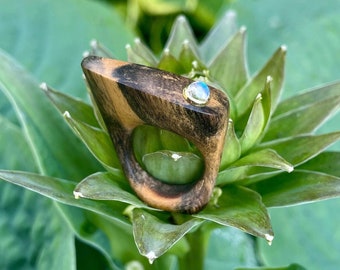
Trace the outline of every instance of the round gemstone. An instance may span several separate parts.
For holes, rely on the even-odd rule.
[[[191,103],[195,105],[204,105],[208,102],[210,95],[210,90],[208,86],[205,82],[201,81],[195,81],[183,90],[183,95],[187,101],[188,100]]]

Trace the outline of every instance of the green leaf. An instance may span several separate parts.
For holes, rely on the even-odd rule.
[[[238,138],[235,132],[233,121],[229,119],[228,127],[226,136],[221,160],[220,165],[220,171],[225,170],[226,166],[237,160],[241,155],[241,146]]]
[[[41,87],[59,111],[63,115],[66,111],[75,118],[94,127],[98,127],[98,123],[95,116],[93,111],[93,107],[79,99],[70,96],[54,90],[46,85],[47,84],[42,84]]]
[[[160,129],[152,126],[146,125],[141,125],[134,129],[132,136],[132,141],[134,153],[135,156],[140,165],[143,166],[143,162],[142,159],[144,155],[150,153],[155,152],[162,149],[161,141],[160,136]]]
[[[237,229],[232,227],[221,227],[213,230],[210,235],[207,252],[205,256],[204,269],[211,269],[218,270],[233,269],[238,266],[252,266],[257,265],[257,260],[256,251],[253,246],[254,245],[252,237]]]
[[[165,1],[167,0],[139,0],[138,3],[140,5],[141,9],[145,11],[147,13],[155,15],[167,15],[173,13],[179,13],[183,11],[183,10],[192,11],[192,8],[195,7],[195,4],[186,2],[181,0]]]
[[[226,43],[230,38],[237,30],[237,25],[236,20],[237,14],[233,11],[228,11],[210,30],[201,43],[199,49],[202,56],[205,62],[206,63],[210,63],[213,56],[218,52],[222,50]]]
[[[113,54],[118,58],[126,59],[125,44],[133,41],[134,33],[124,25],[120,15],[114,8],[108,8],[105,4],[92,1],[88,1],[80,6],[77,0],[46,1],[42,0],[32,0],[28,3],[9,2],[5,0],[1,0],[0,22],[0,47],[18,59],[39,81],[44,81],[55,88],[60,89],[73,95],[85,98],[87,94],[83,89],[83,83],[81,79],[81,70],[79,66],[83,56],[83,52],[88,49],[88,44],[93,38],[104,44],[110,44]],[[77,13],[77,20],[73,19]]]
[[[318,155],[312,159],[303,164],[298,167],[299,170],[307,170],[319,172],[340,177],[340,152],[323,152]]]
[[[172,27],[171,32],[167,41],[165,48],[169,50],[170,54],[177,58],[179,57],[182,47],[183,42],[187,42],[193,46],[192,48],[194,51],[196,55],[198,55],[197,44],[196,39],[193,33],[192,29],[185,16],[178,16],[175,21]]]
[[[241,28],[222,49],[217,53],[209,64],[209,68],[210,74],[218,83],[220,83],[227,95],[232,99],[234,99],[240,89],[246,84],[248,77],[247,65],[245,57],[245,28]]]
[[[163,149],[170,150],[170,151],[187,152],[191,150],[190,144],[189,144],[188,140],[181,136],[169,131],[165,130],[160,130],[160,138]]]
[[[266,124],[266,118],[265,113],[263,109],[262,102],[262,96],[260,93],[256,98],[245,128],[239,141],[240,141],[242,155],[243,154],[245,153],[254,146],[261,136]]]
[[[288,162],[284,159],[276,152],[271,149],[265,149],[255,152],[253,152],[242,158],[238,160],[229,167],[231,168],[235,167],[250,166],[257,166],[273,168],[289,172],[293,171],[294,167]]]
[[[182,45],[180,53],[179,52],[178,60],[182,65],[185,71],[183,72],[188,73],[193,69],[193,63],[195,60],[199,68],[203,69],[205,67],[204,66],[200,60],[199,62],[199,57],[195,51],[195,45],[191,44],[190,43],[188,40],[185,40]]]
[[[113,226],[117,226],[126,230],[131,229],[130,225],[123,214],[126,204],[110,202],[88,200],[84,199],[76,199],[73,195],[73,191],[75,187],[75,183],[65,180],[26,172],[14,171],[0,171],[0,178],[11,183],[21,186],[61,203],[66,204],[66,205],[53,204],[67,217],[67,220],[76,234],[87,242],[99,249],[111,263],[112,268],[118,269],[114,266],[111,257],[107,255],[111,253],[111,247],[108,246],[106,237],[102,233],[97,231],[97,227],[93,227],[97,222],[101,221],[100,227],[109,222]],[[92,211],[91,212],[87,212],[80,209],[80,208]],[[43,218],[39,218],[39,220],[46,220]],[[76,206],[74,207],[67,207],[69,206]],[[58,265],[60,267],[60,261]],[[45,212],[43,215],[46,216]]]
[[[99,200],[116,201],[122,202],[138,207],[152,209],[154,209],[147,206],[134,195],[133,195],[128,183],[126,179],[122,178],[122,176],[118,174],[106,173],[100,172],[89,176],[79,183],[74,190],[74,194],[79,197],[84,198],[95,200]]]
[[[248,268],[237,268],[234,270],[307,270],[307,269],[298,264],[291,264],[291,265],[284,267],[264,267]]]
[[[221,171],[218,175],[217,182],[218,185],[222,185],[233,182],[238,181],[242,181],[242,185],[248,183],[246,180],[254,174],[258,174],[258,170],[253,170],[254,167],[260,167],[273,168],[278,170],[283,171],[291,172],[294,168],[292,165],[271,149],[264,149],[259,151],[251,153],[232,164],[225,170]]]
[[[260,71],[241,89],[239,91],[235,98],[235,100],[237,107],[237,113],[238,117],[242,116],[242,115],[247,113],[250,109],[252,102],[263,87],[264,84],[267,80],[268,75],[273,79],[271,86],[271,97],[272,111],[274,110],[278,102],[281,93],[284,76],[284,69],[286,50],[286,46],[281,46],[274,54]]]
[[[192,153],[184,152],[176,152],[165,150],[144,155],[142,161],[145,166],[147,171],[154,177],[164,182],[171,184],[186,184],[194,181],[199,179],[202,175],[204,170],[204,162],[201,158],[196,155]]]
[[[0,257],[0,269],[16,269],[20,268],[41,270],[46,269],[51,269],[56,270],[62,268],[66,270],[76,270],[74,239],[74,235],[63,219],[53,203],[49,200],[31,192],[18,187],[6,182],[0,181],[0,213],[1,217],[0,228],[1,233],[0,250],[2,250]]]
[[[266,148],[270,148],[274,150],[281,156],[290,163],[295,166],[299,165],[307,161],[315,156],[321,152],[329,146],[340,139],[340,132],[334,132],[330,133],[321,135],[309,135],[292,137],[261,144],[257,147],[257,151],[258,150]]]
[[[258,241],[256,247],[259,251],[261,261],[266,265],[271,266],[275,266],[286,265],[292,262],[298,262],[309,270],[330,269],[337,269],[340,264],[339,251],[339,246],[340,236],[338,232],[339,228],[340,216],[336,213],[340,206],[340,199],[333,199],[311,204],[304,204],[292,207],[274,208],[270,209],[270,213],[276,234],[275,240],[270,248],[265,241]]]
[[[320,102],[326,99],[335,98],[339,97],[340,85],[340,81],[336,82],[330,83],[322,86],[318,86],[303,92],[303,93],[293,96],[279,103],[272,117],[278,117],[292,111],[298,110],[302,107],[307,107],[315,103]]]
[[[269,127],[265,136],[264,141],[272,140],[284,137],[288,137],[296,135],[312,133],[340,108],[340,94],[337,96],[331,97],[327,99],[323,99],[319,101],[305,105],[305,104],[300,107],[277,116],[277,117],[272,118]]]
[[[271,242],[273,238],[273,232],[271,227],[270,220],[266,208],[262,202],[261,197],[259,194],[247,188],[238,186],[230,186],[223,187],[222,194],[218,201],[218,205],[213,205],[209,204],[206,208],[197,214],[193,215],[202,219],[209,220],[225,226],[232,226],[253,235],[265,238],[269,242]]]
[[[135,63],[152,67],[156,67],[157,65],[157,60],[153,53],[148,47],[143,44],[139,38],[136,38],[134,41],[133,48],[131,45],[127,45],[126,48],[128,57],[128,61],[131,62]]]
[[[133,231],[135,241],[140,253],[144,256],[148,258],[151,263],[157,258],[163,254],[167,251],[186,234],[198,225],[203,222],[194,218],[180,225],[173,225],[162,221],[145,211],[141,209],[134,209],[132,217]]]
[[[163,70],[177,74],[183,74],[185,73],[185,69],[181,63],[174,57],[168,49],[165,49],[162,54],[158,64],[157,68]]]
[[[257,183],[250,187],[261,194],[264,204],[268,207],[274,207],[283,206],[316,201],[340,196],[340,178],[338,177],[318,172],[310,171],[296,170],[289,174],[284,173],[272,178]]]
[[[41,90],[33,78],[17,63],[2,51],[0,51],[0,87],[6,94],[15,110],[23,128],[26,139],[29,143],[35,161],[40,172],[51,175],[56,175],[74,180],[78,180],[89,173],[98,169],[98,165],[92,157],[88,153],[84,147],[69,130],[59,113],[55,110],[46,96]],[[86,164],[81,171],[78,169],[81,164]]]
[[[98,161],[106,168],[110,171],[114,172],[118,172],[120,170],[121,166],[115,150],[111,140],[108,134],[102,130],[77,120],[74,118],[67,111],[64,115],[66,120],[77,136],[82,140],[89,150]]]
[[[89,52],[86,51],[83,55],[84,57],[88,55],[94,55],[102,57],[110,58],[114,58],[113,53],[107,48],[102,44],[96,40],[94,39],[90,42],[90,46],[91,48]]]
[[[102,4],[91,1],[79,5],[78,1],[71,0],[47,2],[43,0],[33,0],[25,3],[11,2],[0,0],[0,47],[12,55],[34,74],[38,81],[45,81],[57,88],[80,97],[87,97],[81,78],[81,70],[79,66],[84,50],[88,49],[88,44],[91,39],[96,38],[108,44],[115,44],[113,51],[117,57],[125,58],[124,45],[132,39],[133,35],[123,24],[118,13]],[[32,117],[36,122],[30,120],[27,124],[29,131],[36,130],[35,134],[44,150],[39,152],[46,168],[46,174],[77,180],[101,167],[90,155],[84,146],[72,133],[61,117],[55,114],[55,110],[46,96],[42,93],[43,100],[36,98],[35,92],[42,92],[38,87],[38,83],[34,82],[34,88],[30,87],[31,83],[25,85],[20,94],[31,97],[23,103],[36,103],[38,113]],[[19,253],[33,257],[27,266],[19,259],[18,263],[7,269],[15,269],[19,268],[36,269],[33,262],[42,263],[42,269],[66,269],[71,266],[70,261],[75,259],[75,252],[66,247],[69,243],[74,244],[74,235],[70,239],[62,232],[55,231],[53,236],[60,235],[55,241],[50,238],[46,240],[46,244],[42,244],[45,238],[45,234],[33,224],[37,223],[41,227],[48,227],[48,222],[55,228],[67,229],[74,218],[59,208],[56,212],[46,206],[37,217],[33,211],[41,207],[35,201],[24,200],[22,206],[18,203],[21,198],[25,198],[21,189],[13,197],[14,204],[19,209],[27,208],[29,204],[36,207],[29,209],[29,216],[33,218],[32,222],[28,219],[21,219],[20,226],[25,229],[25,235],[30,236],[30,240],[25,240],[19,231],[15,231],[11,225],[11,231],[0,230],[2,242],[11,241],[10,235],[21,235],[18,245],[12,242],[11,247]],[[13,170],[18,165],[19,169],[36,170],[29,165],[35,161],[25,153],[21,146],[26,143],[27,137],[30,146],[36,142],[29,139],[25,130],[25,137],[19,138],[12,136],[17,141],[7,147],[12,147],[12,154],[6,157],[9,161],[15,159],[20,163],[12,167],[4,166]],[[13,83],[17,84],[17,80],[21,81],[21,76],[25,77],[26,73],[16,69],[16,65],[10,65],[15,75]],[[27,245],[21,249],[19,243],[29,243],[32,248],[36,242],[40,247],[35,251],[29,250]],[[104,240],[99,245],[94,237],[88,237],[87,244],[90,240],[90,245],[101,246],[103,252]],[[58,149],[58,160],[54,159],[55,153],[47,147],[51,145]],[[7,99],[1,94],[0,101],[1,105],[9,106]],[[51,132],[47,137],[49,145],[44,141],[46,133],[42,130],[47,130]],[[54,218],[69,219],[67,223],[63,220],[56,224]],[[40,110],[42,105],[52,108]],[[59,248],[53,243],[60,242]],[[4,256],[0,256],[0,266]],[[6,69],[0,68],[0,74]],[[75,158],[76,153],[82,158]],[[6,218],[1,213],[2,221]],[[63,138],[58,142],[58,136]],[[22,162],[28,166],[22,167]],[[26,113],[22,117],[29,117]],[[85,234],[80,236],[84,240]],[[7,251],[6,258],[10,258]],[[77,20],[73,19],[76,13]],[[56,124],[60,121],[63,125]],[[85,219],[84,216],[79,222]],[[64,257],[69,256],[70,260]],[[39,130],[34,129],[39,126]],[[106,251],[110,252],[109,247]]]
[[[1,129],[0,136],[0,167],[4,169],[18,169],[22,170],[33,171],[37,169],[35,164],[32,158],[32,153],[26,140],[21,128],[2,116],[0,114],[0,125]],[[13,155],[14,145],[15,147],[15,152],[21,155]]]
[[[16,171],[0,171],[0,178],[11,183],[21,186],[38,193],[49,198],[65,204],[74,206],[89,210],[102,215],[122,225],[129,225],[122,213],[125,207],[124,205],[118,204],[109,204],[106,202],[95,201],[83,199],[77,199],[73,196],[73,192],[76,186],[76,183],[66,180],[32,173]]]

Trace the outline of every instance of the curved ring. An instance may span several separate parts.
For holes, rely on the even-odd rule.
[[[210,97],[206,105],[196,106],[188,102],[183,96],[183,89],[192,83],[190,79],[164,71],[144,66],[121,61],[93,56],[89,56],[82,61],[82,67],[92,93],[115,147],[124,172],[136,194],[149,205],[163,210],[190,213],[194,213],[200,210],[208,203],[214,187],[219,167],[228,122],[229,104],[227,97],[220,91],[210,86]],[[195,145],[204,157],[205,169],[203,176],[192,184],[168,184],[154,178],[141,168],[134,156],[132,147],[131,136],[135,127],[147,124],[171,131],[185,137]]]

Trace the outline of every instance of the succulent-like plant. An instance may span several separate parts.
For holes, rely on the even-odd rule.
[[[330,145],[340,139],[340,131],[319,135],[315,134],[316,129],[340,107],[340,83],[335,83],[320,87],[280,102],[281,92],[283,88],[286,47],[281,45],[260,71],[253,75],[249,76],[245,52],[245,27],[237,30],[234,12],[228,12],[213,28],[199,45],[185,17],[181,16],[177,18],[163,53],[158,58],[137,38],[133,45],[126,47],[129,61],[179,74],[194,79],[203,80],[226,94],[230,102],[230,116],[224,149],[214,191],[209,203],[203,210],[192,215],[162,211],[152,208],[138,198],[128,184],[115,151],[96,104],[90,105],[51,89],[44,84],[42,88],[76,134],[92,153],[82,152],[86,157],[79,161],[79,167],[69,168],[68,176],[74,174],[74,179],[62,180],[63,175],[41,175],[24,172],[0,171],[0,178],[35,191],[62,203],[89,210],[86,214],[91,226],[105,233],[111,244],[112,257],[127,267],[142,265],[147,269],[152,268],[139,255],[146,257],[150,263],[159,258],[158,266],[176,261],[181,269],[199,269],[203,267],[203,258],[210,232],[218,226],[232,226],[252,235],[264,238],[271,244],[274,236],[267,208],[272,207],[281,207],[339,196],[340,179],[336,169],[329,161],[340,158],[340,152],[322,152]],[[136,158],[145,170],[160,180],[172,183],[179,180],[188,182],[201,173],[203,164],[201,156],[190,142],[176,134],[150,126],[141,126],[134,131],[133,145]],[[94,243],[101,249],[106,249],[104,240],[94,239],[104,237],[101,233],[96,236],[85,228],[80,237]],[[58,153],[72,160],[73,152],[79,149],[71,135],[65,135],[70,153]],[[113,57],[100,43],[93,42],[90,54]],[[80,212],[64,208],[65,216]],[[101,169],[93,160],[91,154],[101,163]],[[139,253],[130,246],[134,241]],[[78,183],[86,172],[91,173]],[[73,222],[72,227],[82,226]],[[173,256],[165,256],[166,251]]]

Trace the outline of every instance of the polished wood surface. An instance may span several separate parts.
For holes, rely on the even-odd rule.
[[[82,65],[83,71],[95,100],[114,144],[124,172],[136,194],[146,203],[151,206],[163,210],[190,213],[194,213],[200,210],[208,203],[214,187],[220,162],[228,122],[229,108],[229,103],[225,94],[210,86],[210,97],[206,105],[196,106],[188,102],[183,96],[183,89],[194,82],[188,78],[153,68],[116,60],[92,56],[83,59]],[[133,152],[131,138],[134,128],[142,124],[147,124],[171,131],[185,137],[195,145],[204,157],[205,169],[202,178],[192,183],[186,184],[168,184],[156,179],[143,170],[135,158]]]

